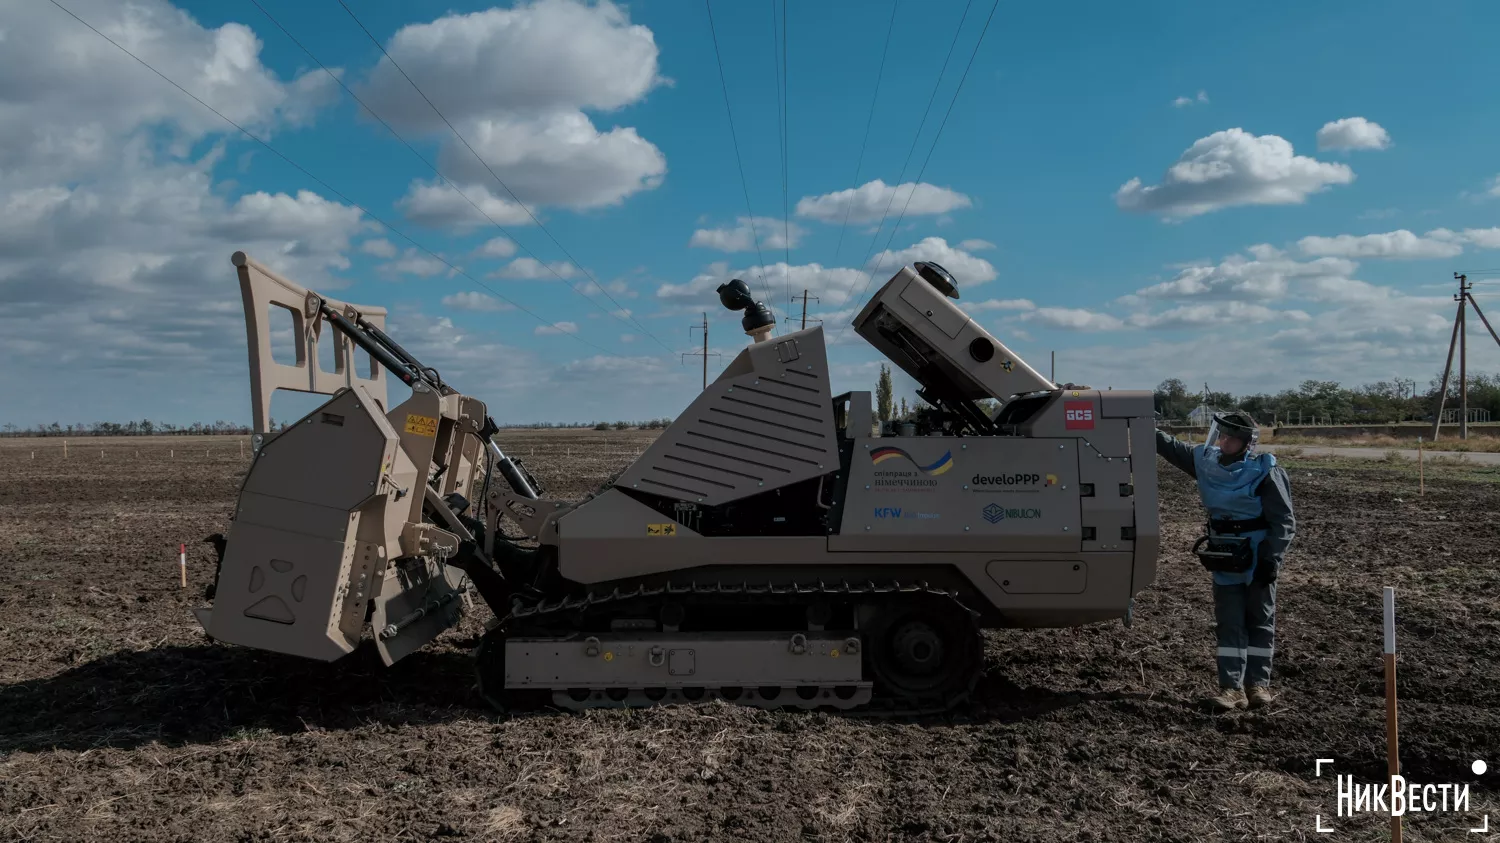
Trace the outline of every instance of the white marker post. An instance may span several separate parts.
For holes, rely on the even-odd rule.
[[[1396,677],[1395,606],[1393,587],[1386,586],[1383,591],[1384,613],[1384,658],[1385,668],[1388,766],[1389,774],[1393,777],[1399,774]],[[1401,843],[1402,821],[1400,816],[1391,816],[1391,839],[1393,843]]]
[[[186,569],[185,542],[179,545],[179,560],[181,588],[185,588],[187,584],[186,577]]]

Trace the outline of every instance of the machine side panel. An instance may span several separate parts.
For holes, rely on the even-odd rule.
[[[828,538],[831,551],[911,552],[916,550],[1074,552],[1080,550],[1079,455],[1077,439],[1043,441],[1014,438],[886,437],[856,439],[840,534]]]
[[[730,365],[620,477],[617,483],[683,501],[716,505],[820,476],[839,463],[823,332],[819,326],[745,348]]]

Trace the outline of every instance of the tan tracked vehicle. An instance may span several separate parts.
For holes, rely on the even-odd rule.
[[[980,673],[982,628],[1069,626],[1130,617],[1133,597],[1154,579],[1159,544],[1151,393],[1059,387],[1039,374],[959,309],[955,279],[934,263],[902,268],[854,319],[856,331],[921,384],[926,407],[902,435],[875,435],[869,392],[832,394],[822,328],[769,337],[770,316],[738,280],[719,288],[724,306],[747,312],[742,323],[753,340],[655,442],[609,486],[583,502],[550,500],[523,465],[501,453],[485,403],[457,392],[384,333],[385,311],[322,297],[235,253],[247,320],[255,431],[254,454],[221,555],[212,606],[196,612],[210,637],[225,642],[331,662],[356,649],[368,628],[383,661],[392,664],[455,624],[474,590],[495,613],[475,658],[481,692],[498,705],[514,691],[542,691],[563,707],[619,706],[719,698],[757,705],[926,711],[963,701]],[[332,395],[320,408],[279,432],[266,431],[270,397],[275,388]],[[295,366],[273,363],[266,315],[277,306],[292,311],[297,345]],[[388,407],[385,386],[392,375],[411,388],[410,399]],[[320,370],[322,343],[333,344],[334,372]]]

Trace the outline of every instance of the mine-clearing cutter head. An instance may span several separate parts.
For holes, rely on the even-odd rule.
[[[582,501],[549,500],[525,467],[500,451],[485,404],[457,392],[384,333],[384,311],[322,297],[235,252],[247,320],[255,427],[254,453],[221,555],[212,607],[196,611],[209,636],[225,642],[332,662],[355,649],[368,631],[386,664],[393,663],[457,623],[473,589],[495,613],[476,655],[480,691],[497,704],[521,691],[542,691],[563,707],[617,706],[720,698],[758,705],[915,711],[947,708],[964,698],[981,672],[981,628],[1074,625],[1131,617],[1134,596],[1154,579],[1158,541],[1152,394],[1055,385],[957,307],[957,280],[933,263],[903,267],[853,320],[855,330],[919,383],[926,407],[900,436],[873,423],[869,392],[832,393],[822,327],[770,336],[759,304],[720,289],[726,306],[746,310],[745,330],[754,340],[614,482]],[[267,430],[270,394],[277,388],[332,395],[324,405],[281,431]],[[266,313],[275,306],[292,310],[298,351],[293,366],[273,362]],[[388,408],[384,388],[391,375],[412,388],[409,400]],[[318,365],[321,342],[334,342],[334,372]]]

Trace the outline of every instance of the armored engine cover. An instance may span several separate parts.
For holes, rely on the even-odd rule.
[[[824,475],[837,466],[839,461],[823,331],[819,327],[787,334],[743,349],[725,370],[619,478],[617,485],[688,502],[716,505]]]

